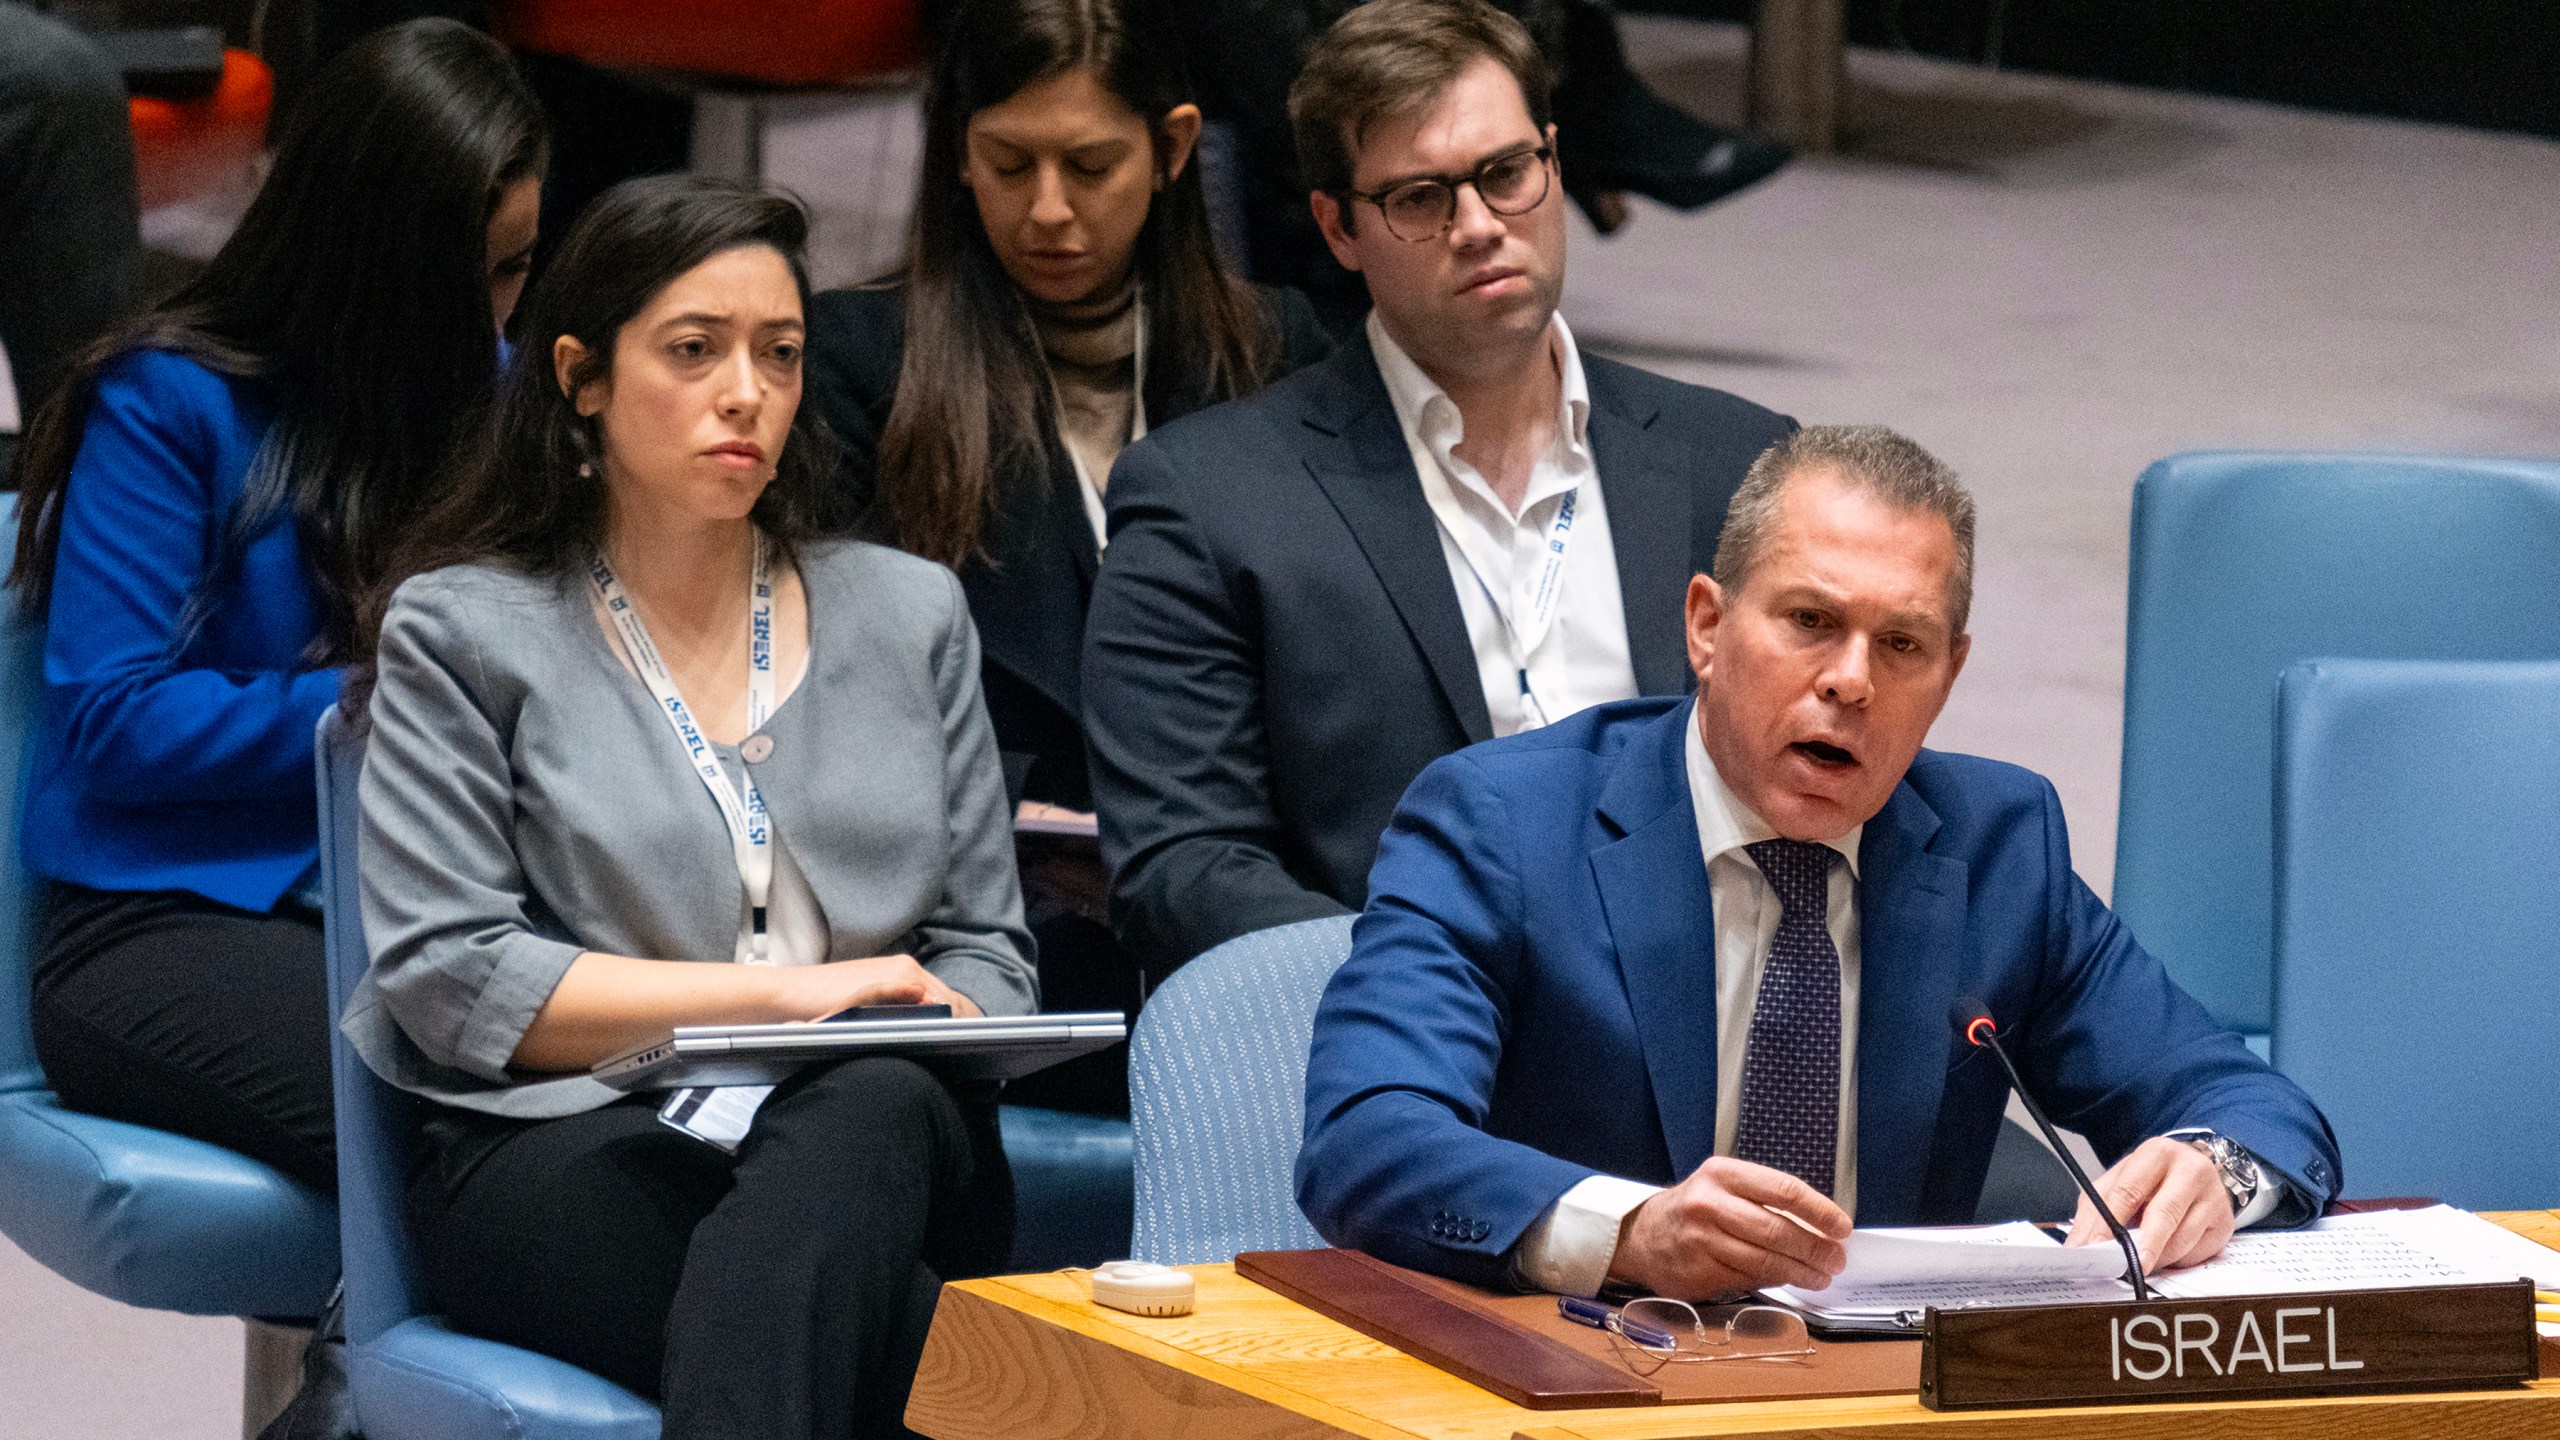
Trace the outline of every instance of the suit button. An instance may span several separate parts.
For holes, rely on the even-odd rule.
[[[1471,1238],[1480,1243],[1489,1236],[1490,1226],[1484,1222],[1477,1222],[1473,1229]]]
[[[747,737],[739,747],[741,758],[751,764],[759,764],[769,759],[774,749],[774,743],[770,735],[759,733]]]

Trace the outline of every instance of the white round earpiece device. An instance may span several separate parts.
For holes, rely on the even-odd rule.
[[[1110,1262],[1090,1273],[1091,1298],[1097,1304],[1144,1316],[1161,1317],[1184,1315],[1192,1312],[1196,1286],[1191,1274],[1159,1264],[1126,1260]]]

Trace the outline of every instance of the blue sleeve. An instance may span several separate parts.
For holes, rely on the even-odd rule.
[[[2043,783],[2046,874],[2058,877],[2048,904],[2045,974],[2020,1052],[2024,1072],[2059,1124],[2084,1134],[2109,1164],[2149,1138],[2184,1127],[2205,1127],[2238,1142],[2280,1175],[2309,1208],[2295,1219],[2315,1218],[2341,1191],[2341,1159],[2332,1130],[2306,1093],[2259,1058],[2179,986],[2072,870],[2058,796]]]
[[[1463,753],[1434,763],[1412,784],[1385,835],[1371,879],[1371,903],[1355,926],[1353,953],[1328,984],[1316,1018],[1307,1076],[1305,1133],[1296,1173],[1298,1202],[1317,1230],[1331,1242],[1412,1267],[1495,1288],[1510,1288],[1508,1251],[1568,1188],[1597,1172],[1485,1132],[1525,947],[1522,892],[1516,870],[1502,851],[1513,827],[1493,779]]]
[[[238,424],[222,383],[192,364],[169,357],[145,357],[101,381],[67,485],[44,653],[45,679],[73,765],[102,800],[128,804],[208,802],[309,793],[313,785],[313,727],[340,690],[338,670],[182,668],[171,647],[188,598],[201,583],[225,517],[218,497],[223,428]]]

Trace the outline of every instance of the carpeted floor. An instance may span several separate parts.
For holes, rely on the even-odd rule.
[[[1983,517],[1973,659],[1933,743],[2021,762],[2053,777],[2071,814],[2080,870],[2103,895],[2112,869],[2128,496],[2142,466],[2181,448],[2378,448],[2560,456],[2559,143],[2024,77],[1865,52],[1853,57],[1859,118],[1845,155],[1803,162],[1736,202],[1684,217],[1641,203],[1631,229],[1607,241],[1576,225],[1567,315],[1591,347],[1775,406],[1809,422],[1879,421],[1903,429],[1964,471],[1980,496]],[[128,1311],[70,1289],[0,1242],[0,1440],[214,1439],[236,1432],[238,1326]],[[870,272],[894,253],[904,180],[879,177],[913,160],[913,123],[894,106],[796,108],[769,137],[769,172],[818,208],[820,278],[837,283]],[[1737,110],[1743,37],[1736,28],[1644,19],[1630,22],[1630,52],[1665,91],[1711,117]]]

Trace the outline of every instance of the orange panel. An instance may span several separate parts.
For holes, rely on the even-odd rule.
[[[915,66],[923,56],[916,0],[757,0],[753,4],[711,7],[694,0],[501,0],[493,15],[493,30],[510,43],[525,50],[575,58],[598,66],[662,70],[797,87],[831,86],[880,77]]]
[[[225,50],[223,74],[213,93],[197,100],[177,101],[150,97],[132,97],[129,110],[136,148],[139,199],[145,209],[181,202],[228,184],[256,159],[264,145],[274,88],[272,72],[262,60],[245,50]]]

